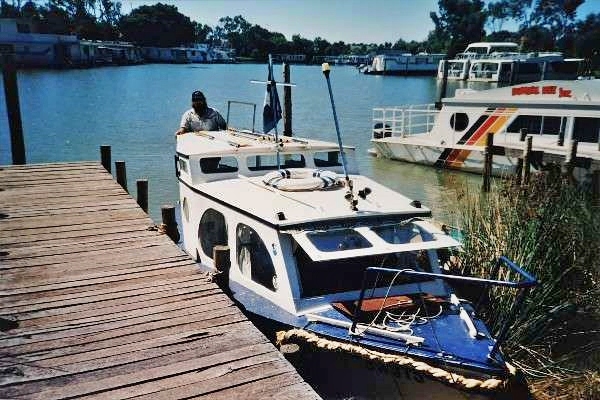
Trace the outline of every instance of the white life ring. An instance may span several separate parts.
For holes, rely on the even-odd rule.
[[[332,188],[341,184],[341,180],[336,173],[332,171],[313,169],[298,168],[294,169],[284,169],[267,173],[263,178],[263,184],[285,191],[306,191]]]

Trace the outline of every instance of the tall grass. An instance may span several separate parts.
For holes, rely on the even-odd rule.
[[[589,389],[590,397],[571,397],[576,398],[600,398],[600,387],[598,380],[600,363],[600,209],[595,207],[587,192],[560,178],[560,173],[545,172],[534,176],[526,188],[517,187],[512,180],[498,182],[488,194],[466,193],[464,207],[459,213],[458,220],[464,235],[464,252],[461,265],[463,275],[489,276],[496,258],[503,253],[536,277],[541,283],[531,291],[522,308],[520,315],[512,325],[503,349],[531,380],[538,383],[538,398],[544,398],[542,394],[556,389],[555,385],[544,386],[541,382],[567,382],[566,377],[575,383],[579,378],[584,388],[589,386],[589,379],[596,380],[595,390]],[[503,319],[507,316],[516,292],[506,288],[492,288],[480,312],[493,331],[497,332]],[[502,270],[492,279],[518,278]]]

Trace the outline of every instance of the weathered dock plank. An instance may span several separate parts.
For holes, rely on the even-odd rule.
[[[0,392],[0,398],[31,399],[177,399],[197,397],[249,399],[253,398],[314,399],[318,397],[267,339],[254,327],[226,295],[167,237],[152,229],[154,223],[98,163],[84,162],[0,167]]]

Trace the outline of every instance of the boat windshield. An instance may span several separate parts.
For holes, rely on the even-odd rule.
[[[401,270],[406,269],[428,272],[432,272],[432,264],[438,263],[438,250],[426,244],[435,241],[434,237],[414,223],[400,223],[366,228],[350,228],[310,232],[305,235],[312,246],[319,251],[331,254],[326,260],[312,256],[309,247],[294,240],[293,252],[299,276],[302,297],[311,297],[360,290],[365,269],[369,267],[383,267]],[[382,287],[416,282],[415,277],[397,276],[388,273],[384,276],[375,276],[367,283],[369,287]],[[381,252],[376,250],[383,244],[406,246],[405,250]],[[423,282],[431,278],[418,278]]]

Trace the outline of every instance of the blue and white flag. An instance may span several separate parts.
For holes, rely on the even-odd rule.
[[[269,68],[267,88],[264,104],[263,113],[263,132],[267,133],[277,126],[277,122],[282,118],[282,111],[276,88],[276,84],[273,78],[273,69],[271,60],[269,60]]]

